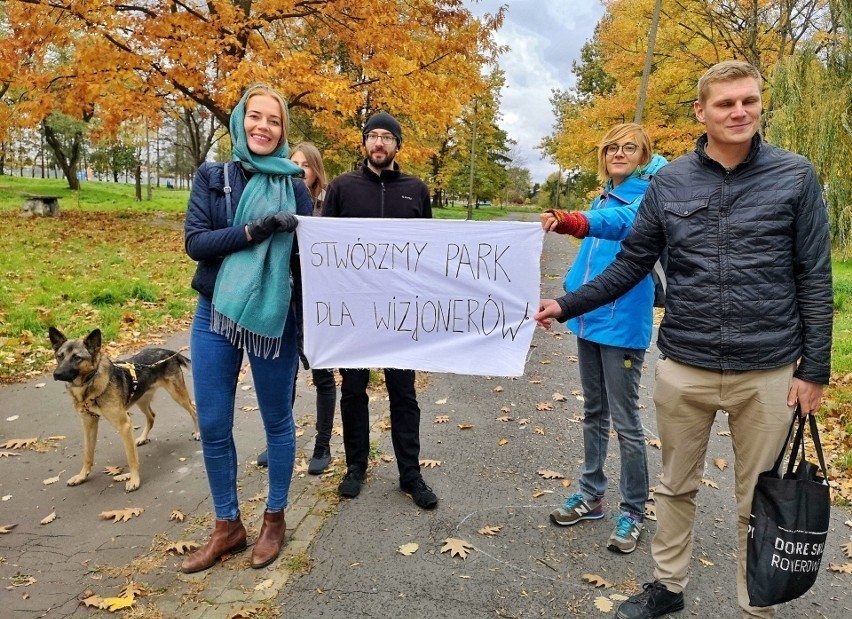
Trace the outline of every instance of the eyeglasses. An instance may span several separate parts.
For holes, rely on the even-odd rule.
[[[396,138],[393,134],[381,135],[372,133],[366,134],[366,141],[374,143],[379,140],[385,145],[389,145],[396,142]]]
[[[635,144],[631,143],[627,143],[623,145],[614,144],[610,144],[606,147],[605,151],[607,155],[613,156],[617,154],[620,150],[627,156],[635,154],[639,147]]]

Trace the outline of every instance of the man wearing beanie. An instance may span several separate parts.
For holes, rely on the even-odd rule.
[[[336,177],[326,188],[323,216],[340,217],[402,218],[432,218],[429,190],[422,180],[402,172],[394,159],[402,144],[402,130],[398,121],[385,111],[371,116],[364,125],[361,139],[367,155],[359,169]],[[419,462],[420,442],[419,435],[420,411],[416,396],[414,371],[386,368],[384,374],[390,402],[391,434],[400,477],[400,488],[411,496],[416,505],[424,509],[434,509],[439,500],[422,478]],[[342,369],[341,410],[343,425],[343,437],[347,463],[347,472],[338,490],[341,497],[354,498],[359,494],[367,469],[369,450],[369,398],[367,392],[369,369]]]

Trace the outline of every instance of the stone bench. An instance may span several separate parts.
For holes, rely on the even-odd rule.
[[[40,216],[46,216],[55,217],[59,216],[59,196],[51,196],[31,194],[24,194],[23,212],[23,216],[27,217]]]

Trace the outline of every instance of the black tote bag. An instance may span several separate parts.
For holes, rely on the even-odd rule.
[[[815,583],[819,569],[830,520],[830,496],[823,453],[814,416],[810,414],[807,421],[800,417],[798,407],[785,443],[772,469],[760,474],[755,488],[749,524],[747,546],[747,588],[751,606],[764,607],[786,602],[801,596]],[[808,423],[821,469],[805,459],[804,429]],[[785,454],[798,419],[798,425],[784,476],[779,476]]]

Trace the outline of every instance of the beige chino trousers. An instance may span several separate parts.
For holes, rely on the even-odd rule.
[[[682,592],[688,583],[688,570],[692,555],[693,533],[698,487],[705,470],[705,458],[711,429],[718,409],[727,412],[735,460],[734,469],[738,519],[738,556],[737,585],[738,601],[745,617],[775,617],[775,607],[757,608],[749,606],[746,585],[746,538],[754,488],[759,473],[771,468],[785,440],[794,409],[786,404],[796,364],[770,370],[738,371],[713,371],[682,364],[669,359],[660,359],[656,366],[655,400],[658,431],[662,445],[662,478],[655,490],[657,527],[651,546],[656,576],[671,592]],[[706,509],[713,509],[714,497]]]

